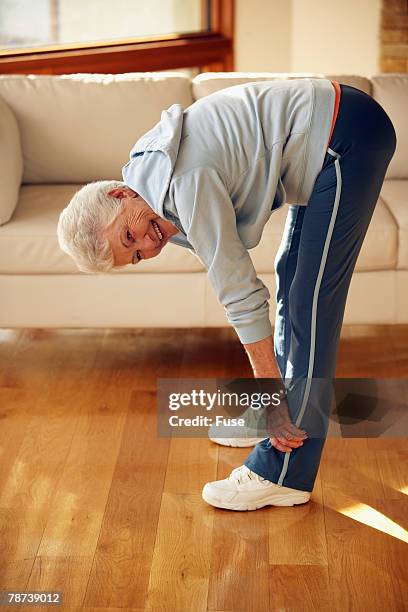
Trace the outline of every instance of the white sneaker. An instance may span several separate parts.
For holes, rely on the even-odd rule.
[[[252,472],[247,466],[243,465],[232,471],[229,477],[225,479],[208,483],[203,487],[202,496],[205,502],[215,507],[239,511],[255,510],[268,505],[279,506],[291,506],[308,502],[311,496],[310,492],[277,485]]]
[[[267,437],[266,432],[261,438],[259,434],[264,428],[265,414],[263,410],[256,411],[249,407],[239,418],[244,419],[245,426],[223,426],[211,425],[208,432],[209,439],[213,442],[223,446],[236,447],[251,447],[256,445]]]

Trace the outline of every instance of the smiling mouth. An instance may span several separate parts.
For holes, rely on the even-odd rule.
[[[151,221],[151,224],[154,230],[154,232],[158,240],[157,245],[156,243],[155,248],[158,248],[162,246],[162,243],[165,243],[166,236],[163,234],[158,225],[156,221]],[[134,254],[132,258],[132,263],[136,263],[142,259],[143,259],[139,250],[137,250]]]
[[[159,239],[160,243],[162,241],[164,237],[157,223],[158,222],[152,221],[152,225],[154,229],[156,234]]]

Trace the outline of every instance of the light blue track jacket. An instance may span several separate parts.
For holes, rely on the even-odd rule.
[[[299,79],[252,82],[226,88],[198,100],[184,110],[180,104],[174,104],[161,112],[161,120],[137,141],[130,153],[130,160],[123,168],[123,181],[142,197],[158,215],[173,222],[180,231],[170,241],[192,250],[207,269],[209,279],[220,303],[224,306],[228,322],[234,327],[241,342],[245,344],[261,340],[273,333],[269,317],[269,290],[257,275],[248,251],[259,243],[263,229],[271,214],[285,203],[306,205],[324,161],[334,112],[335,90],[329,79],[304,78]]]

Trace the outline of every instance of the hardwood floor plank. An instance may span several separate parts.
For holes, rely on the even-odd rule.
[[[408,450],[407,445],[404,449],[386,450],[373,450],[375,455],[384,493],[384,498],[391,500],[401,500],[408,495]]]
[[[245,448],[239,448],[227,447],[218,445],[218,456],[217,479],[222,479],[227,477],[233,469],[242,465],[247,457],[251,452],[253,447]]]
[[[388,540],[391,536],[385,531],[391,528],[389,523],[381,512],[381,506],[378,501],[362,501],[358,495],[347,495],[333,488],[325,488],[324,492],[325,512],[329,559],[329,585],[331,596],[331,608],[336,609],[351,609],[362,610],[371,609],[400,610],[395,594],[395,572],[391,560]]]
[[[0,388],[5,387],[15,388],[19,386],[19,381],[17,376],[16,378],[16,370],[13,366],[15,356],[19,348],[27,334],[27,331],[23,329],[8,329],[0,329]]]
[[[208,610],[250,610],[256,612],[268,609],[269,597],[269,580],[268,543],[269,509],[263,509],[252,512],[231,512],[220,509],[213,509],[214,517],[211,564],[208,603]],[[245,449],[220,447],[217,479],[226,478],[232,469],[241,465],[251,449]]]
[[[84,601],[84,606],[143,607],[147,595],[147,591],[167,462],[169,444],[169,440],[164,438],[156,439],[155,395],[148,391],[134,391],[132,395],[118,455],[96,549],[95,556]]]
[[[144,608],[124,607],[78,607],[76,608],[71,608],[72,611],[79,612],[144,612]]]
[[[392,353],[395,357],[395,366],[396,370],[393,376],[396,376],[407,379],[408,377],[408,325],[397,325],[393,326],[389,326],[389,329],[391,340],[390,348]]]
[[[392,570],[393,562],[389,539],[395,537],[388,534],[394,531],[400,532],[387,517],[383,509],[394,502],[386,499],[389,495],[390,484],[386,479],[386,467],[381,471],[372,445],[368,445],[366,440],[353,439],[327,440],[320,470],[321,475],[328,550],[330,590],[334,597],[332,605],[347,608],[354,605],[356,609],[382,609],[399,610],[397,602],[403,592],[404,582],[400,571],[401,579],[395,582],[396,571]],[[397,550],[398,558],[402,558],[402,544]],[[407,548],[405,544],[405,564],[408,560]]]
[[[297,565],[327,566],[328,564],[324,514],[322,500],[321,482],[319,476],[316,480],[310,501],[306,504],[295,507],[274,507],[268,515],[269,529],[269,563],[273,565],[282,565],[286,566]]]
[[[101,607],[82,607],[72,608],[72,611],[79,612],[144,612],[144,608],[124,607]]]
[[[385,494],[374,453],[369,449],[366,438],[332,438],[325,441],[320,468],[320,472],[323,494],[323,501],[325,505],[325,491],[329,490],[357,498],[362,501],[384,498]]]
[[[394,605],[397,610],[403,610],[407,607],[408,597],[408,574],[407,570],[408,564],[408,498],[405,494],[405,497],[397,500],[379,500],[376,504],[376,510],[384,516],[383,524],[383,528],[388,534],[386,541],[386,548],[387,566],[391,581]]]
[[[219,446],[211,442],[206,438],[172,438],[170,444],[170,452],[167,467],[164,491],[167,493],[190,494],[200,494],[205,483],[216,479]]]
[[[17,509],[0,507],[0,590],[6,590],[13,588],[24,591],[30,575],[47,518],[47,512],[43,511],[37,513],[27,511],[21,508]]]
[[[0,387],[0,506],[1,504],[2,495],[6,488],[11,486],[9,482],[15,469],[17,457],[28,428],[30,428],[34,417],[33,405],[35,401],[30,393],[24,389]]]
[[[270,597],[269,610],[313,612],[317,611],[326,612],[331,609],[337,609],[332,607],[332,600],[329,588],[328,568],[321,565],[272,565],[270,568],[269,578],[270,584]]]
[[[63,600],[62,609],[68,610],[81,605],[86,587],[93,556],[79,556],[73,557],[68,555],[57,557],[38,556],[35,560],[30,578],[26,588],[27,591],[61,591]]]
[[[354,326],[343,326],[338,353],[336,376],[344,378],[354,378],[361,377],[372,378],[391,377],[395,375],[397,364],[396,354],[391,350],[391,326],[383,325],[363,326],[356,325]]]
[[[126,415],[124,410],[112,410],[108,407],[102,406],[99,413],[95,407],[92,412],[80,415],[70,448],[52,502],[53,511],[49,518],[38,552],[40,556],[80,555],[84,549],[89,555],[94,553],[118,452]]]
[[[13,386],[0,388],[0,398],[5,401],[2,407],[4,416],[0,437],[1,448],[4,453],[1,463],[0,502],[2,517],[8,517],[8,522],[4,527],[6,539],[13,539],[7,550],[7,555],[2,558],[1,574],[6,588],[14,584],[23,587],[27,584],[48,518],[57,482],[61,474],[72,439],[78,414],[71,406],[72,396],[67,389],[64,397],[58,376],[61,371],[72,371],[73,356],[60,344],[56,345],[56,333],[44,333],[40,330],[24,330],[18,337],[16,350],[8,363],[7,382]],[[94,359],[93,352],[98,344],[93,337],[90,358],[81,360],[80,372],[85,376]],[[80,398],[79,384],[76,392]],[[59,351],[58,360],[54,357]]]
[[[268,609],[269,588],[268,539],[269,509],[263,509],[252,512],[231,512],[215,508],[211,564],[208,604],[208,610],[250,610],[256,612],[260,612]]]
[[[211,508],[206,507],[200,495],[196,494],[190,495],[163,493],[158,528],[151,569],[147,600],[145,610],[151,612],[166,611],[183,612],[187,610],[202,611],[207,610],[207,600],[210,566],[211,540],[214,515]]]
[[[146,330],[141,328],[133,329],[124,328],[119,330],[115,329],[107,329],[104,347],[105,362],[114,364],[115,371],[120,380],[123,387],[139,391],[155,391],[158,377],[177,377],[183,352],[183,330],[155,328]]]
[[[48,414],[43,408],[39,399],[36,403],[30,400],[32,415],[24,431],[24,437],[21,442],[13,464],[4,481],[0,497],[0,506],[4,507],[41,512],[50,507],[53,500],[55,487],[65,463],[71,444],[76,422],[69,413],[69,407],[61,403],[54,403],[53,412]]]
[[[7,536],[12,542],[6,556],[2,556],[1,573],[6,583],[4,588],[23,583],[22,586],[28,582],[30,574],[49,516],[49,512],[53,505],[54,492],[70,446],[74,427],[74,423],[71,417],[57,414],[60,408],[66,411],[67,407],[54,407],[54,414],[48,416],[40,413],[33,416],[25,430],[25,435],[2,487],[0,501],[2,517],[7,517],[6,531],[11,535]]]
[[[210,334],[206,328],[198,328],[200,329],[185,330],[180,339],[183,345],[183,356],[180,366],[181,378],[212,378],[224,376],[229,363],[230,355],[228,342],[224,342],[225,330],[221,329],[214,329]]]

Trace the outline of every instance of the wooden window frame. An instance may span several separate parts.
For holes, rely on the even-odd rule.
[[[66,45],[62,48],[50,48],[0,51],[0,74],[49,74],[56,75],[83,72],[118,73],[168,70],[170,69],[198,67],[200,72],[211,71],[234,71],[233,39],[234,25],[234,0],[210,0],[211,22],[211,30],[197,33],[175,34],[109,43]],[[208,3],[202,0],[203,24]]]

